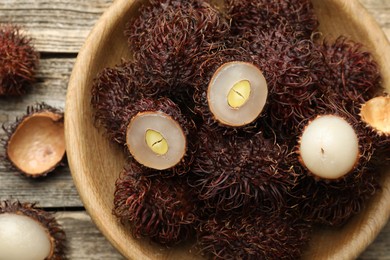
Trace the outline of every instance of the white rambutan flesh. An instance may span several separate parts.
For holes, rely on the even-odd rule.
[[[52,249],[52,245],[48,231],[37,221],[27,216],[10,213],[0,214],[0,259],[15,260],[27,259],[32,260],[39,260],[46,259],[51,253]]]
[[[144,166],[155,169],[160,170],[171,168],[180,162],[186,154],[187,145],[185,133],[179,124],[170,116],[162,112],[157,111],[155,112],[146,112],[138,113],[130,122],[127,129],[127,146],[134,159]]]
[[[225,125],[236,127],[247,125],[255,120],[259,116],[263,109],[267,100],[268,90],[266,81],[261,71],[253,64],[245,62],[228,62],[219,67],[210,81],[208,88],[207,96],[209,109],[217,121]]]
[[[344,119],[335,115],[324,115],[318,117],[310,122],[305,128],[300,140],[299,151],[301,163],[314,175],[322,179],[338,179],[352,171],[358,160],[359,156],[359,147],[358,138],[352,126]]]
[[[376,130],[380,134],[384,134],[390,137],[390,96],[380,96],[371,99],[362,105],[360,115],[363,121],[369,126]]]

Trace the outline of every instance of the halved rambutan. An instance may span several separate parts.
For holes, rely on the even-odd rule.
[[[255,131],[256,120],[262,112],[266,103],[268,93],[267,80],[260,69],[251,62],[251,58],[245,50],[241,49],[228,49],[206,56],[205,60],[198,70],[196,80],[192,83],[195,90],[194,96],[195,106],[195,111],[202,117],[204,124],[213,127],[221,127],[229,132],[234,131],[237,127],[246,132],[250,132]]]
[[[35,50],[31,43],[31,38],[23,34],[18,26],[8,24],[0,25],[0,96],[19,96],[25,93],[30,86],[35,80],[35,74],[37,69],[39,58],[39,53],[35,51]]]
[[[53,214],[38,208],[32,203],[21,203],[17,201],[13,202],[7,200],[0,202],[0,250],[2,259],[28,259],[32,260],[53,259],[66,259],[65,252],[65,241],[66,237],[64,232],[56,220]]]
[[[34,106],[28,106],[26,115],[18,119],[12,124],[8,126],[2,125],[7,137],[3,140],[6,153],[6,158],[10,164],[8,164],[26,176],[35,178],[44,176],[55,169],[58,166],[62,164],[65,153],[65,144],[63,114],[60,110],[42,103]]]
[[[278,212],[280,214],[272,217],[262,212],[252,212],[254,213],[239,215],[219,215],[211,216],[210,219],[201,224],[198,229],[198,241],[197,248],[206,256],[212,259],[251,259],[255,260],[260,259],[299,259],[310,237],[311,229],[311,225],[299,219],[294,218],[283,212]]]
[[[296,176],[291,167],[283,163],[285,159],[289,154],[288,146],[276,144],[272,139],[265,139],[260,132],[252,136],[229,135],[225,135],[220,131],[204,127],[200,129],[198,137],[198,150],[192,167],[190,183],[197,191],[199,198],[205,202],[207,207],[226,211],[235,210],[239,211],[249,207],[257,208],[270,214],[277,214],[278,210],[286,205],[286,199],[290,190],[295,183]]]
[[[116,183],[113,214],[121,220],[121,222],[129,224],[132,232],[135,237],[147,237],[160,244],[171,246],[187,240],[195,234],[194,228],[198,220],[197,214],[198,206],[196,197],[191,192],[191,188],[188,186],[185,178],[175,176],[166,178],[172,174],[163,174],[159,171],[143,167],[133,161],[130,160],[125,167]]]

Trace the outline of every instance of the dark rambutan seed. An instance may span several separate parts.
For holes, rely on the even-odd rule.
[[[192,82],[194,78],[199,66],[203,61],[203,55],[217,50],[224,46],[224,40],[228,34],[229,27],[228,23],[219,12],[210,5],[207,1],[199,0],[182,1],[178,0],[151,0],[148,4],[142,5],[139,9],[139,15],[128,22],[126,33],[130,48],[133,52],[136,58],[143,61],[143,70],[147,72],[151,80],[157,82],[160,88],[172,98],[170,92],[177,96],[186,96],[189,89],[185,87]]]
[[[319,23],[310,0],[281,0],[277,1],[259,0],[229,0],[225,3],[228,16],[231,17],[231,29],[233,33],[241,38],[245,38],[249,35],[253,34],[254,31],[261,32],[269,32],[280,26],[286,27],[286,32],[294,32],[296,37],[300,39],[310,39],[312,34],[317,28]]]
[[[35,204],[29,203],[21,203],[17,201],[13,202],[7,200],[0,202],[0,224],[1,230],[0,234],[1,242],[0,246],[2,259],[37,259],[57,260],[66,259],[65,252],[65,243],[66,237],[64,232],[52,214],[43,210],[37,208]]]
[[[30,86],[35,80],[35,74],[37,69],[39,58],[39,53],[36,52],[31,44],[31,39],[21,33],[19,27],[7,24],[5,25],[0,25],[0,96],[19,96],[25,93]]]
[[[224,135],[219,132],[203,127],[200,131],[199,138],[198,150],[193,164],[192,171],[193,178],[190,179],[191,184],[197,191],[199,198],[204,201],[208,207],[228,211],[236,209],[241,210],[246,207],[254,207],[267,212],[271,215],[276,213],[285,206],[289,191],[295,183],[295,175],[288,165],[284,164],[285,157],[288,156],[288,150],[286,146],[276,144],[271,140],[265,139],[260,132],[252,136]]]
[[[131,160],[125,167],[116,183],[113,214],[119,218],[124,223],[130,223],[132,233],[136,237],[148,237],[152,240],[160,244],[171,246],[179,243],[191,238],[194,234],[194,229],[198,219],[196,214],[197,210],[197,204],[195,196],[192,195],[190,187],[186,184],[186,180],[178,177],[164,177],[166,174],[140,166]]]
[[[262,259],[299,259],[310,237],[311,229],[310,225],[298,219],[295,219],[283,213],[277,216],[273,217],[263,213],[256,212],[251,214],[238,216],[231,215],[227,216],[213,216],[208,220],[201,224],[198,230],[198,242],[197,246],[202,253],[212,259],[251,259],[255,260]]]
[[[26,176],[34,178],[46,176],[48,173],[52,172],[55,168],[64,164],[65,150],[64,124],[63,122],[64,116],[63,112],[46,104],[42,103],[34,106],[29,106],[25,115],[19,118],[13,123],[7,126],[5,125],[2,126],[7,135],[2,141],[5,148],[7,161],[10,168],[13,168]]]

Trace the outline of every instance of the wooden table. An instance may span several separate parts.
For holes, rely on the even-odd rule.
[[[79,49],[82,45],[90,30],[101,15],[111,4],[112,0],[0,0],[0,23],[11,22],[22,25],[32,37],[35,45],[41,56],[37,82],[29,94],[20,98],[0,98],[0,124],[15,121],[15,118],[23,114],[27,106],[43,101],[52,106],[64,108],[68,80]],[[68,167],[58,168],[54,173],[43,179],[35,180],[25,178],[6,168],[4,162],[0,160],[0,200],[9,199],[19,199],[20,201],[37,202],[40,207],[50,211],[54,211],[57,218],[64,228],[68,238],[68,259],[85,259],[114,260],[123,258],[110,244],[95,226],[86,212],[74,186]],[[376,19],[390,39],[390,0],[359,0]],[[373,244],[361,255],[360,259],[390,259],[390,221]],[[0,129],[0,138],[4,137],[4,132]],[[0,146],[0,155],[4,153],[4,149]]]

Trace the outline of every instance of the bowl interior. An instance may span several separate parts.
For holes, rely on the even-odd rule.
[[[117,64],[124,58],[129,57],[126,40],[123,33],[128,18],[137,13],[137,9],[141,1],[125,0],[116,0],[95,26],[80,52],[73,70],[68,89],[65,116],[65,128],[68,160],[74,181],[84,205],[95,223],[102,232],[110,241],[125,257],[135,259],[198,259],[199,257],[188,253],[191,244],[167,250],[145,240],[135,240],[127,229],[111,214],[113,205],[114,184],[124,164],[124,157],[121,149],[107,141],[102,131],[95,128],[92,117],[92,112],[90,104],[92,81],[103,68]],[[364,211],[350,221],[342,229],[322,229],[315,232],[309,248],[304,257],[308,259],[338,259],[355,258],[371,243],[380,230],[387,222],[390,212],[390,206],[387,202],[390,197],[390,169],[385,169],[389,174],[384,174],[382,191],[375,196]],[[390,93],[390,46],[385,36],[376,23],[357,1],[345,0],[312,0],[321,24],[321,30],[327,38],[334,38],[340,35],[346,35],[364,44],[372,53],[380,66],[385,87]]]

